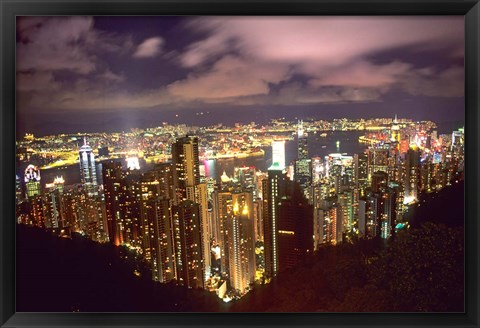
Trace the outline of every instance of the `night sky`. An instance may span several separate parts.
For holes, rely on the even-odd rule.
[[[161,122],[199,124],[265,121],[272,117],[314,117],[328,119],[339,117],[359,118],[394,116],[433,120],[440,123],[464,121],[464,17],[330,17],[77,17],[25,17],[17,19],[17,137],[29,132],[38,135],[68,132],[120,131],[135,127],[159,126]]]

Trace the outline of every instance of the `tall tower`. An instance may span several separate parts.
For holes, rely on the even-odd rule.
[[[25,170],[24,175],[24,179],[26,186],[26,190],[27,198],[31,199],[38,195],[40,195],[41,191],[40,186],[40,170],[36,166],[29,164]]]
[[[298,185],[293,184],[292,189],[288,196],[282,198],[278,207],[278,233],[277,237],[278,243],[278,262],[279,271],[284,271],[285,269],[294,268],[307,253],[313,250],[314,243],[313,236],[313,207],[309,205],[302,193]]]
[[[174,175],[174,184],[176,196],[175,204],[177,204],[184,200],[189,200],[197,202],[195,192],[195,186],[200,183],[199,156],[198,137],[186,136],[187,137],[177,138],[176,142],[172,145],[172,160],[174,167],[175,174]]]
[[[123,219],[123,212],[121,208],[122,198],[123,200],[122,185],[122,170],[121,163],[112,161],[102,164],[102,172],[104,192],[105,197],[106,217],[107,225],[106,229],[108,234],[109,241],[118,245],[120,244],[120,232],[118,226],[119,222]]]
[[[188,200],[199,205],[200,209],[199,214],[199,223],[193,227],[200,232],[202,249],[200,254],[202,259],[201,268],[204,272],[203,283],[210,275],[211,262],[210,259],[210,231],[208,221],[208,197],[207,186],[204,182],[202,185],[200,179],[199,156],[199,144],[198,137],[192,136],[185,136],[187,137],[177,138],[176,142],[172,145],[172,160],[174,168],[174,183],[175,197],[174,204],[178,205],[184,201]]]
[[[204,288],[204,278],[202,260],[202,243],[200,225],[200,205],[189,200],[181,202],[178,206],[173,206],[173,225],[175,233],[174,235],[175,255],[177,278],[180,283],[189,288]]]
[[[301,120],[298,125],[297,133],[298,141],[298,157],[297,155],[298,160],[301,160],[308,159],[308,136],[304,131],[303,123]]]
[[[415,146],[411,146],[407,152],[405,164],[405,184],[404,182],[405,189],[404,202],[407,203],[414,202],[418,200],[418,196],[420,173],[420,150]]]
[[[400,128],[397,121],[397,115],[395,115],[395,117],[392,123],[391,128],[391,141],[393,141],[398,143],[397,147],[399,146],[400,142]]]
[[[297,132],[298,140],[298,157],[295,163],[294,179],[302,188],[303,192],[307,198],[310,198],[310,188],[312,180],[312,170],[311,159],[308,158],[308,140],[307,136],[304,132],[303,126],[303,122],[300,120]]]
[[[268,170],[268,183],[263,192],[266,197],[267,201],[266,217],[264,219],[264,238],[265,270],[267,278],[272,278],[277,274],[278,270],[278,206],[280,200],[285,194],[286,175],[285,174],[285,142],[274,141],[272,145],[272,165]]]
[[[80,168],[81,182],[84,186],[89,196],[98,195],[97,180],[96,172],[95,161],[94,155],[92,149],[88,144],[86,138],[84,138],[84,143],[81,147],[79,151],[79,160]]]
[[[251,206],[253,202],[252,192],[243,192],[233,194],[233,212],[227,223],[227,237],[229,240],[229,276],[231,286],[242,294],[246,292],[250,284],[254,282],[255,268],[255,258],[253,216],[251,212]]]

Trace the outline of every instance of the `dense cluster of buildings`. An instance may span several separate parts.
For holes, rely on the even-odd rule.
[[[394,119],[383,123],[384,127],[361,138],[370,145],[364,153],[352,155],[333,153],[323,157],[310,157],[308,131],[303,121],[295,125],[298,152],[296,160],[288,164],[285,159],[285,140],[271,141],[272,163],[265,173],[254,167],[236,167],[232,178],[223,173],[219,181],[201,173],[199,137],[190,135],[175,138],[170,146],[170,159],[154,165],[148,171],[141,171],[137,158],[128,156],[126,164],[113,160],[104,161],[98,172],[94,152],[86,139],[78,152],[81,183],[67,186],[61,176],[42,188],[40,182],[40,170],[35,165],[28,165],[21,180],[17,175],[17,221],[21,223],[52,229],[65,236],[73,232],[81,233],[92,240],[126,246],[139,255],[150,265],[153,279],[160,282],[174,281],[183,286],[211,290],[227,301],[234,297],[240,297],[249,291],[255,282],[267,283],[279,272],[299,265],[306,254],[313,252],[324,244],[335,244],[357,238],[389,238],[406,224],[403,216],[409,204],[416,203],[422,193],[435,192],[463,177],[464,134],[462,129],[451,134],[438,136],[434,126]],[[345,121],[336,121],[334,125],[344,127]]]

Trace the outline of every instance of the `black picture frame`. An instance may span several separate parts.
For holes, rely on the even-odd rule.
[[[1,192],[0,243],[0,323],[2,327],[38,326],[117,327],[173,326],[177,327],[196,326],[296,326],[312,327],[317,326],[393,326],[478,327],[479,271],[479,205],[480,199],[478,191],[479,180],[480,140],[478,130],[480,126],[479,112],[480,14],[480,5],[477,0],[422,0],[418,1],[406,0],[327,0],[275,1],[256,0],[238,1],[204,0],[198,1],[190,0],[130,1],[120,0],[85,1],[27,0],[0,0],[1,22],[1,78],[0,97],[2,104],[0,115],[1,132],[0,169]],[[465,242],[465,270],[466,274],[465,303],[465,313],[385,314],[359,313],[309,313],[301,314],[281,313],[277,314],[267,313],[79,313],[15,313],[15,223],[14,219],[15,123],[15,17],[21,15],[381,15],[465,15],[465,117],[466,151]]]

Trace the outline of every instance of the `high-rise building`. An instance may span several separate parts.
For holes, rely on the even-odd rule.
[[[397,119],[397,115],[395,115],[395,118],[392,123],[391,126],[390,130],[391,134],[391,141],[395,142],[396,144],[397,149],[399,148],[401,139],[400,132],[400,128]]]
[[[199,151],[198,138],[194,136],[185,136],[187,137],[178,138],[172,146],[172,161],[174,169],[174,187],[175,195],[174,204],[179,204],[187,200],[195,203],[199,205],[199,224],[194,226],[198,231],[201,237],[200,259],[202,260],[199,265],[204,275],[201,280],[202,284],[210,275],[211,264],[210,253],[210,232],[208,210],[208,192],[206,183],[200,184],[201,179],[199,163]]]
[[[355,184],[360,190],[362,195],[363,195],[363,191],[367,188],[369,184],[368,179],[368,159],[367,154],[363,153],[361,154],[355,154],[354,157],[354,180]]]
[[[202,237],[202,243],[203,247],[202,254],[205,278],[204,281],[210,278],[211,272],[211,253],[212,239],[211,226],[209,221],[208,202],[208,192],[206,183],[200,183],[195,186],[196,198],[197,202],[200,206],[200,217],[201,219],[200,226]]]
[[[46,184],[46,191],[44,195],[44,206],[46,225],[47,227],[52,228],[65,227],[67,222],[64,222],[63,209],[63,178],[57,176],[53,183]]]
[[[175,173],[174,176],[174,184],[176,196],[175,204],[177,204],[184,200],[190,200],[197,203],[195,196],[195,186],[200,183],[199,157],[198,138],[193,136],[185,136],[187,137],[177,138],[176,142],[172,145],[172,161]]]
[[[266,214],[264,218],[264,242],[265,266],[265,273],[267,278],[273,278],[277,273],[279,268],[278,257],[278,208],[280,200],[286,193],[286,176],[284,172],[285,168],[285,153],[284,142],[274,141],[272,145],[272,165],[268,170],[268,182],[263,189],[263,199],[267,199]]]
[[[359,209],[359,234],[368,238],[379,236],[384,239],[388,238],[393,234],[398,211],[397,202],[397,195],[399,188],[383,187],[378,192],[368,191],[366,197],[360,200]]]
[[[200,226],[201,222],[200,217],[200,205],[189,200],[185,200],[174,206],[172,210],[173,216],[173,222],[175,253],[177,279],[181,285],[191,288],[204,288],[204,275],[202,255],[202,249],[203,251],[201,232]]]
[[[281,168],[282,170],[286,168],[285,161],[285,141],[281,140],[274,140],[272,144],[272,166],[270,167],[274,167]]]
[[[297,159],[300,160],[308,159],[309,158],[308,145],[308,136],[304,131],[303,123],[301,120],[298,125],[297,133],[298,141],[298,152]]]
[[[278,270],[281,271],[288,269],[295,268],[308,252],[313,251],[314,244],[313,233],[313,209],[304,196],[299,185],[293,182],[292,191],[289,195],[281,198],[278,210]]]
[[[354,222],[353,195],[353,190],[345,190],[337,195],[339,212],[338,218],[342,224],[342,232],[351,231],[353,227]]]
[[[168,163],[156,164],[153,169],[143,174],[140,179],[140,193],[141,197],[140,208],[140,214],[141,218],[140,222],[142,242],[142,248],[146,259],[151,264],[153,279],[162,282],[167,282],[177,277],[175,257],[175,234],[179,230],[175,230],[171,208],[173,204],[174,193],[173,192],[173,172],[172,165]]]
[[[404,188],[405,192],[404,201],[407,204],[418,200],[418,195],[420,179],[420,150],[415,146],[411,146],[407,152],[406,156],[405,165],[405,175]]]
[[[227,275],[229,271],[229,256],[228,252],[229,246],[229,241],[227,237],[227,226],[228,220],[233,212],[232,195],[231,191],[223,189],[224,190],[215,190],[212,196],[213,198],[213,207],[215,220],[216,224],[212,227],[214,239],[220,248],[221,273]]]
[[[128,169],[122,172],[122,194],[124,197],[124,204],[121,204],[124,212],[124,221],[122,225],[123,231],[122,238],[123,242],[132,247],[141,247],[142,243],[142,232],[141,225],[142,227],[141,210],[141,174],[138,169]]]
[[[103,187],[104,191],[106,212],[107,230],[109,241],[119,246],[121,242],[120,233],[118,225],[122,219],[122,215],[121,204],[124,199],[122,192],[122,167],[120,162],[111,161],[103,164],[102,167]]]
[[[263,200],[260,198],[256,198],[253,203],[253,214],[254,230],[255,242],[259,241],[263,242],[264,238],[263,225]]]
[[[92,148],[88,144],[86,138],[84,138],[84,143],[81,147],[79,151],[79,158],[80,170],[81,182],[84,186],[85,190],[87,191],[88,195],[98,195],[97,179],[96,172],[95,159]]]
[[[30,203],[30,207],[29,216],[31,217],[31,221],[33,225],[38,227],[41,228],[45,228],[46,226],[45,217],[44,204],[44,200],[42,196],[41,195],[37,195],[29,199]]]
[[[251,283],[253,283],[255,275],[255,255],[254,238],[253,215],[251,212],[252,196],[252,192],[242,192],[233,194],[233,211],[227,223],[227,230],[229,261],[229,278],[231,287],[236,290],[241,294],[247,292]]]
[[[144,257],[151,265],[153,280],[165,283],[175,279],[176,275],[176,271],[174,253],[174,228],[170,210],[172,203],[171,199],[156,195],[150,198],[147,193],[142,201],[142,205],[141,210],[143,226],[143,245]]]
[[[314,231],[315,242],[315,246],[317,249],[319,245],[323,243],[330,243],[334,245],[342,242],[342,221],[338,219],[339,213],[339,206],[335,201],[331,200],[325,200],[322,205],[318,208],[313,209],[317,212],[315,215],[315,220],[318,221],[313,223],[318,227],[318,232]]]
[[[373,173],[372,178],[372,186],[371,184],[372,191],[377,193],[382,191],[385,190],[388,184],[388,175],[386,172],[378,171]]]
[[[26,186],[26,194],[28,199],[34,198],[36,196],[41,194],[40,175],[40,170],[36,166],[29,164],[25,170],[24,175],[24,179]]]
[[[368,156],[368,174],[369,180],[375,172],[379,171],[388,172],[388,168],[389,148],[369,148],[367,152]]]

